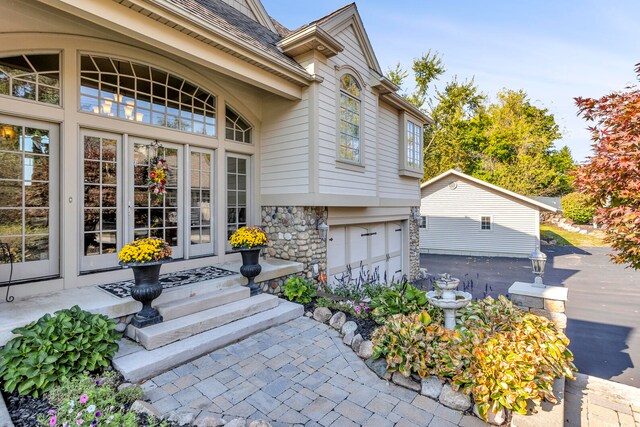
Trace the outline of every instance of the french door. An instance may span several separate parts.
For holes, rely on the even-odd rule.
[[[58,215],[58,126],[51,124],[0,116],[0,242],[5,250],[0,249],[0,282],[16,281],[55,276],[59,274]]]

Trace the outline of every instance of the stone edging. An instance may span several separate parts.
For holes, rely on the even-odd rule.
[[[372,359],[373,345],[372,341],[363,339],[361,335],[357,333],[357,324],[352,321],[346,321],[346,314],[337,310],[333,315],[331,310],[325,307],[318,307],[314,311],[312,316],[314,320],[323,323],[327,323],[334,329],[340,332],[343,337],[343,343],[348,346],[361,358],[365,360],[365,364],[380,378],[419,393],[424,396],[434,400],[447,407],[463,412],[472,413],[479,418],[477,405],[472,403],[472,397],[460,391],[455,391],[448,382],[443,383],[438,377],[430,377],[420,378],[414,374],[410,377],[406,377],[398,372],[391,373],[387,371],[387,362],[383,359]],[[509,417],[509,412],[503,408],[496,414],[488,412],[488,423],[495,425],[503,425]]]

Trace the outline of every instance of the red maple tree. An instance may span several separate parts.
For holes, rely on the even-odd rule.
[[[606,231],[605,241],[610,243],[615,252],[612,258],[614,262],[627,265],[635,269],[640,269],[640,89],[636,84],[621,91],[608,94],[598,99],[586,98],[574,98],[581,116],[593,125],[587,127],[591,134],[594,155],[588,158],[588,163],[576,169],[574,173],[576,179],[575,184],[578,190],[590,196],[597,206],[596,218]],[[640,63],[635,70],[640,81]]]

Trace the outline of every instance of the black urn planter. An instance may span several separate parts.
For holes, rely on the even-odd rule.
[[[246,248],[240,248],[235,250],[241,253],[243,264],[240,268],[240,273],[248,279],[247,287],[250,289],[250,295],[253,296],[260,294],[262,291],[260,287],[254,283],[254,278],[260,274],[262,268],[259,263],[259,259],[260,251],[265,247],[263,246],[244,249]]]
[[[151,306],[152,301],[162,294],[162,286],[159,281],[160,270],[163,263],[170,261],[169,258],[164,260],[144,263],[126,264],[121,264],[132,268],[135,284],[130,290],[133,299],[142,303],[143,307],[139,312],[135,314],[131,322],[134,327],[141,328],[162,322],[163,319],[158,310]]]

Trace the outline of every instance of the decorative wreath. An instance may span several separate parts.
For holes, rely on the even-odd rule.
[[[158,194],[164,194],[169,170],[166,160],[158,156],[152,159],[148,174],[147,183],[149,191]]]

